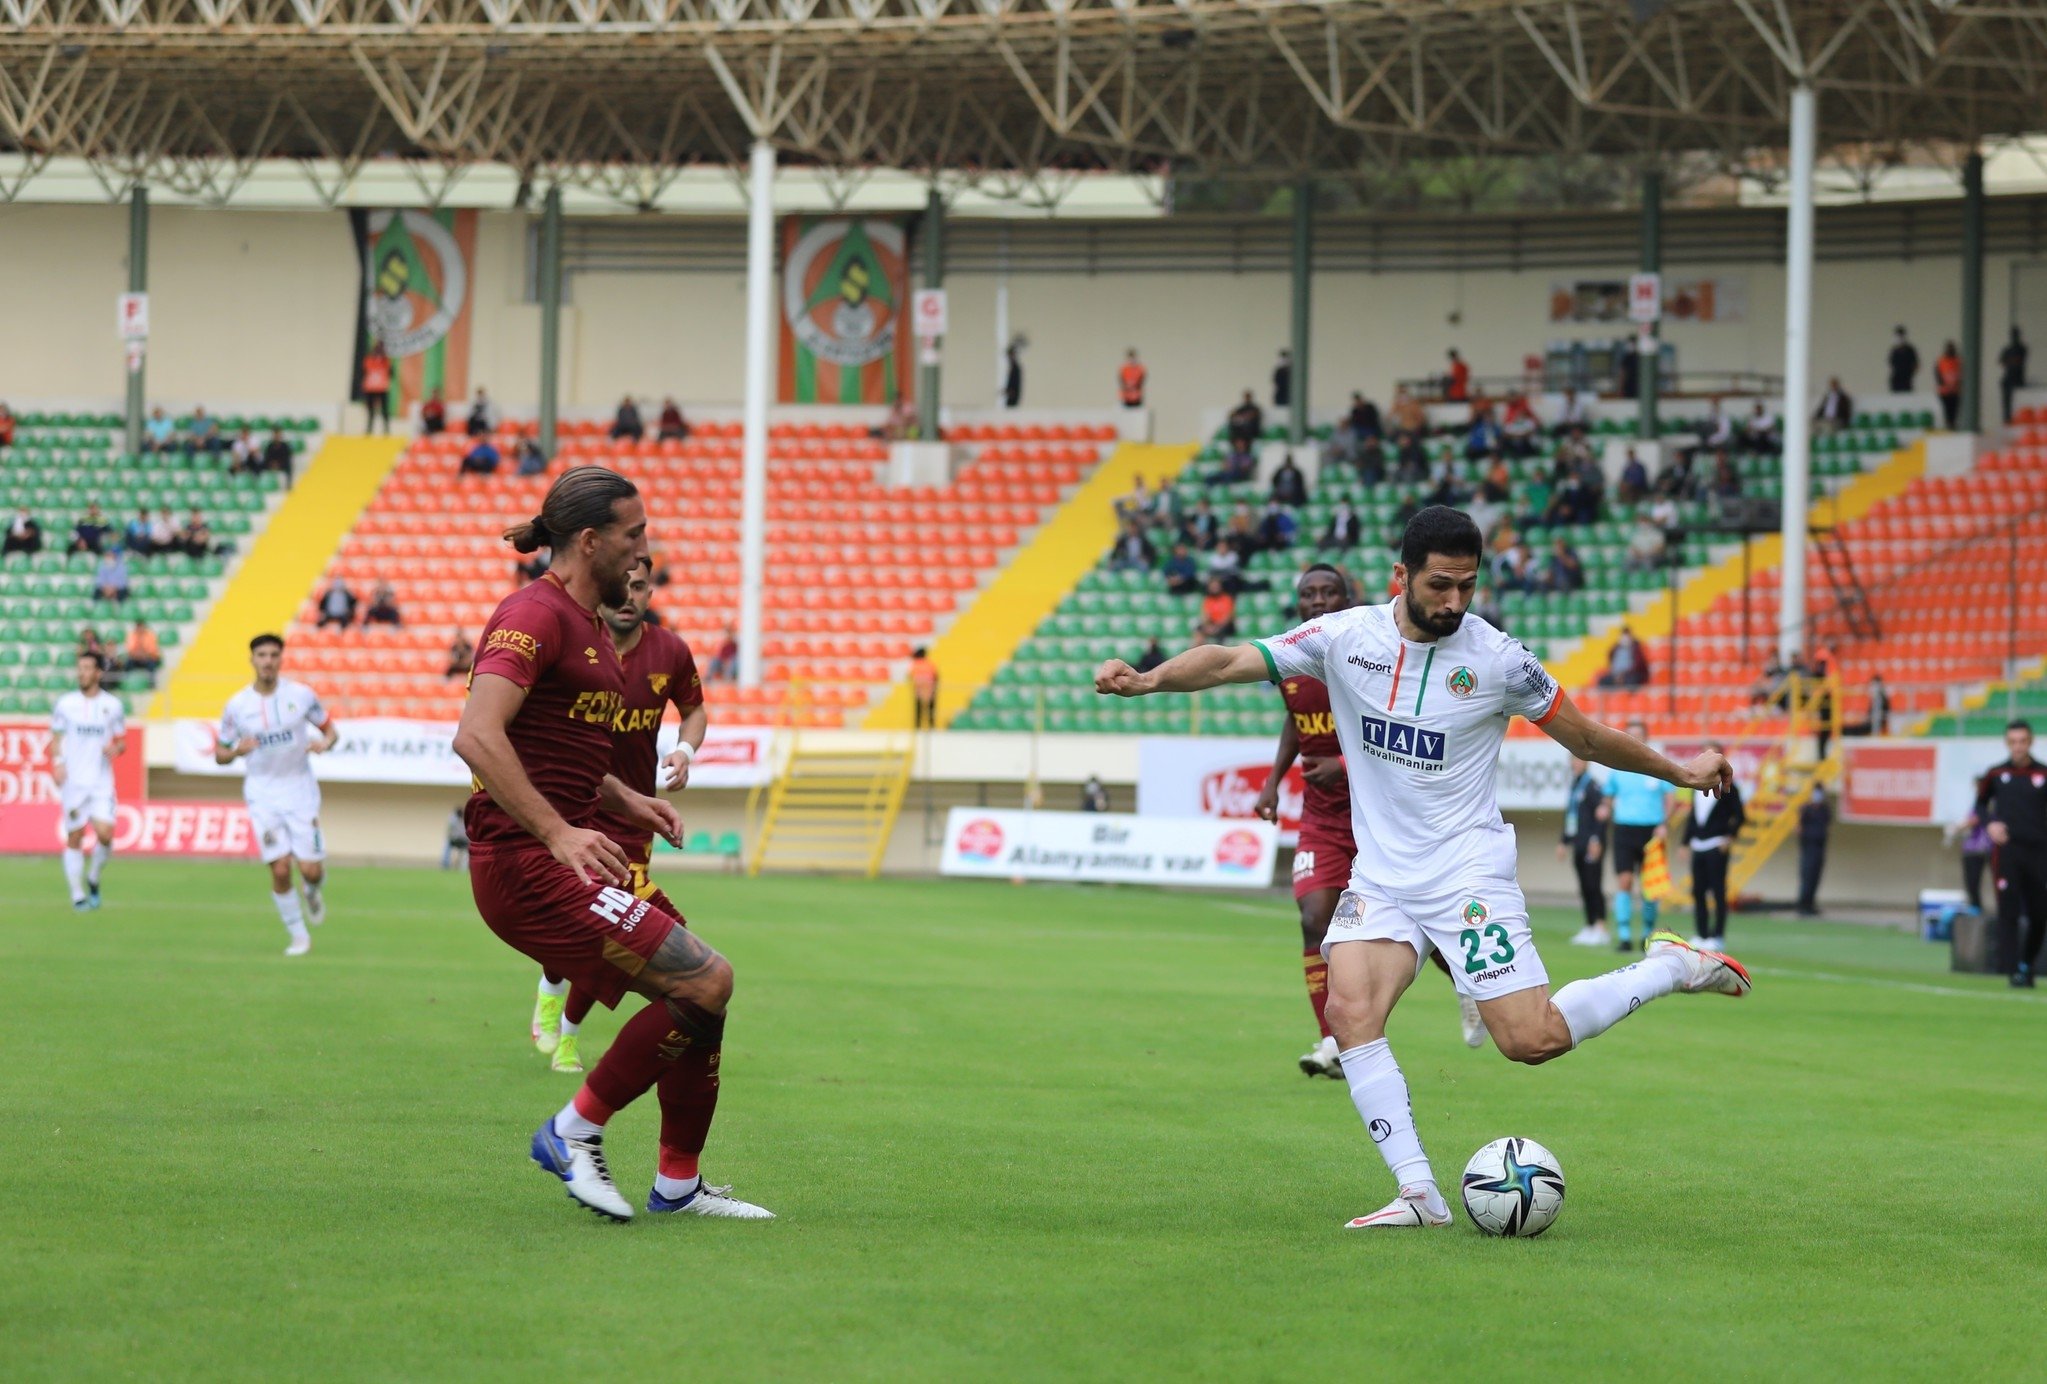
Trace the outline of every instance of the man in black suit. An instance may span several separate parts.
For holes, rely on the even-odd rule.
[[[1603,886],[1610,812],[1600,781],[1593,775],[1591,763],[1574,757],[1558,855],[1572,863],[1580,890],[1586,925],[1572,938],[1573,945],[1607,946],[1611,940],[1606,927],[1606,903]]]
[[[1690,853],[1696,934],[1702,946],[1716,951],[1722,949],[1728,910],[1727,879],[1730,851],[1745,821],[1745,811],[1738,785],[1731,784],[1717,796],[1695,794],[1684,828],[1682,847]],[[1710,752],[1722,752],[1718,744],[1708,744]]]

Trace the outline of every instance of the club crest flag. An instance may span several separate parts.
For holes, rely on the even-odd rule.
[[[780,401],[795,403],[890,404],[910,394],[908,239],[902,222],[876,218],[791,218],[782,223]]]
[[[392,359],[393,413],[438,394],[453,402],[467,397],[477,220],[475,210],[359,210],[351,213],[361,273],[360,304],[352,363],[351,397],[361,399],[362,362],[374,342]]]

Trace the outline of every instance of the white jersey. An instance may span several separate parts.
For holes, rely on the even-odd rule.
[[[231,746],[253,736],[258,747],[245,757],[245,798],[251,805],[318,801],[318,787],[309,765],[308,739],[326,725],[329,716],[317,696],[307,685],[281,677],[274,691],[265,696],[252,685],[235,693],[226,704],[218,729],[219,742]]]
[[[60,696],[52,711],[51,728],[54,735],[61,737],[60,756],[66,772],[66,792],[77,793],[102,786],[112,789],[113,767],[106,754],[109,747],[126,733],[124,707],[117,696],[102,689],[91,696],[75,690]]]
[[[1429,644],[1403,638],[1390,603],[1330,613],[1274,638],[1255,641],[1276,681],[1291,674],[1324,680],[1348,773],[1356,854],[1351,884],[1399,901],[1437,899],[1481,879],[1513,880],[1515,873],[1514,837],[1497,806],[1496,779],[1499,753],[1509,721],[1516,714],[1544,724],[1561,704],[1562,691],[1534,655],[1518,641],[1468,612],[1457,633]]]

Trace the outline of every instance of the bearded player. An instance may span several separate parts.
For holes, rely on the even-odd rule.
[[[705,734],[707,722],[701,679],[687,644],[669,631],[645,621],[652,594],[651,561],[644,559],[632,571],[625,605],[598,609],[622,661],[625,687],[623,708],[613,726],[611,771],[623,784],[643,794],[681,790]],[[531,1029],[537,1049],[551,1055],[554,1072],[580,1073],[579,1026],[594,1001],[588,991],[572,988],[565,977],[542,971]],[[634,895],[681,917],[649,879],[653,834],[608,817],[599,824],[627,852]],[[676,748],[664,760],[657,749],[661,723],[670,701],[682,717]],[[695,1147],[686,1151],[691,1176],[702,1141],[699,1133]],[[662,1149],[665,1175],[672,1145],[664,1128]],[[665,1119],[670,1093],[666,1076],[660,1085]],[[710,1101],[716,1103],[716,1067],[709,1074]]]
[[[1293,861],[1293,889],[1301,922],[1305,982],[1320,1034],[1317,1045],[1297,1059],[1303,1074],[1343,1079],[1336,1041],[1325,1017],[1328,966],[1321,949],[1331,917],[1350,878],[1356,850],[1352,835],[1347,772],[1335,731],[1327,686],[1319,678],[1296,676],[1280,680],[1279,689],[1287,712],[1273,769],[1254,809],[1261,818],[1277,823],[1279,786],[1298,756],[1302,765],[1304,786],[1300,833]],[[1320,562],[1306,567],[1296,582],[1297,612],[1300,623],[1352,607],[1351,587],[1347,576],[1336,566]],[[1459,993],[1464,1039],[1473,1049],[1483,1045],[1487,1035],[1473,999]],[[1447,978],[1451,971],[1439,952],[1431,957]]]
[[[604,1152],[604,1128],[614,1114],[686,1062],[714,1072],[734,980],[731,965],[655,901],[634,898],[629,855],[599,824],[603,815],[630,832],[654,832],[675,843],[682,825],[672,805],[628,787],[611,773],[612,729],[625,705],[624,665],[596,609],[628,602],[630,574],[647,555],[645,511],[633,483],[602,467],[584,466],[562,473],[550,487],[538,517],[507,530],[504,538],[522,555],[549,544],[554,558],[547,574],[502,600],[482,633],[455,745],[478,784],[466,809],[472,888],[479,912],[500,939],[611,1008],[630,990],[651,1001],[625,1024],[572,1100],[534,1131],[530,1151],[536,1165],[560,1178],[571,1200],[601,1216],[625,1222],[633,1212],[613,1183]],[[656,1179],[647,1209],[763,1219],[770,1215],[692,1177]]]
[[[1129,697],[1312,675],[1325,681],[1347,766],[1356,861],[1323,943],[1330,970],[1327,1013],[1354,1103],[1400,1190],[1390,1205],[1347,1223],[1349,1228],[1445,1226],[1452,1219],[1416,1130],[1407,1080],[1387,1045],[1385,1022],[1432,948],[1449,953],[1458,989],[1474,998],[1495,1046],[1509,1060],[1537,1065],[1563,1055],[1672,992],[1746,994],[1750,977],[1735,959],[1658,932],[1640,962],[1550,991],[1518,882],[1515,837],[1498,812],[1496,785],[1499,752],[1511,717],[1524,716],[1577,757],[1712,794],[1733,779],[1725,757],[1709,751],[1680,766],[1635,738],[1585,718],[1526,648],[1469,611],[1483,552],[1482,536],[1468,514],[1430,505],[1406,525],[1392,601],[1322,615],[1282,636],[1233,647],[1199,646],[1142,675],[1118,659],[1105,662],[1096,675],[1097,692]]]

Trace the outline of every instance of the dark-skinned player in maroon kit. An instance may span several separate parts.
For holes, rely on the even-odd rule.
[[[454,747],[478,783],[466,811],[472,888],[480,914],[500,939],[612,1008],[631,990],[652,1001],[626,1022],[571,1102],[536,1130],[529,1149],[535,1163],[561,1180],[571,1200],[606,1218],[625,1222],[633,1213],[611,1180],[602,1143],[607,1121],[692,1053],[719,1050],[734,978],[729,963],[664,909],[633,896],[628,854],[598,825],[600,813],[675,842],[682,826],[672,805],[629,788],[611,773],[612,728],[624,703],[624,666],[596,608],[627,601],[631,570],[647,555],[645,510],[631,481],[598,466],[572,468],[555,479],[536,518],[506,531],[506,540],[521,554],[552,546],[549,573],[503,600],[483,630]],[[650,1196],[650,1209],[734,1215],[695,1203],[730,1199],[696,1181],[682,1198]]]
[[[1304,784],[1301,824],[1293,862],[1293,888],[1302,927],[1304,979],[1321,1038],[1298,1062],[1303,1074],[1344,1079],[1336,1042],[1325,1018],[1328,967],[1320,949],[1335,909],[1349,882],[1356,854],[1347,775],[1336,734],[1326,684],[1312,677],[1290,676],[1278,685],[1287,713],[1274,766],[1254,810],[1262,819],[1278,821],[1278,789],[1298,756]],[[1305,568],[1296,581],[1297,611],[1300,623],[1353,606],[1349,577],[1333,564],[1317,563]],[[1487,1035],[1474,1002],[1460,996],[1465,1041],[1472,1047],[1482,1046]],[[1441,954],[1431,954],[1436,967],[1450,974]]]

